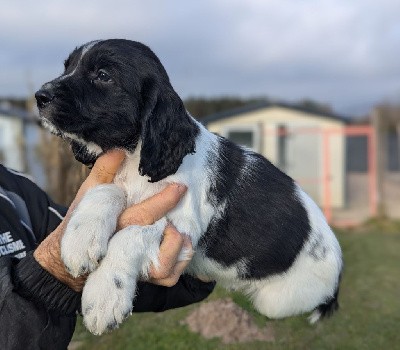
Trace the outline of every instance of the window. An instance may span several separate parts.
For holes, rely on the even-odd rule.
[[[245,146],[249,148],[253,148],[254,144],[254,140],[253,133],[252,131],[230,131],[227,136],[228,139],[240,145]]]
[[[253,150],[259,153],[259,138],[260,140],[259,132],[259,128],[256,126],[237,126],[233,127],[226,127],[223,134],[226,138],[235,143]]]

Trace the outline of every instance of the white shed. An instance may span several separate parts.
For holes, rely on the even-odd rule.
[[[244,107],[212,115],[201,120],[211,132],[217,133],[239,144],[246,146],[263,155],[273,163],[297,181],[314,199],[321,207],[325,202],[324,179],[329,178],[330,194],[329,202],[331,206],[339,208],[345,204],[345,136],[341,131],[345,126],[346,122],[344,118],[330,113],[321,113],[285,103],[277,103],[263,102],[258,104]],[[329,168],[329,175],[325,170]]]
[[[24,137],[24,124],[23,119],[18,116],[17,113],[13,113],[12,111],[0,109],[0,162],[13,169],[20,171],[26,171],[25,167],[23,147]]]

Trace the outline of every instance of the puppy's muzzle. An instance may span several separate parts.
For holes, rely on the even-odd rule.
[[[49,105],[54,99],[55,96],[51,85],[49,84],[44,84],[41,89],[35,93],[35,97],[37,102],[38,109],[42,109]]]

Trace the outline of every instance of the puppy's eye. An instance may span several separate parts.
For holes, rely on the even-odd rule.
[[[98,80],[104,82],[110,82],[111,80],[111,78],[108,73],[103,70],[99,70],[97,75],[96,80]]]

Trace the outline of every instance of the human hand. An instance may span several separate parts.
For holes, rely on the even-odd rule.
[[[82,184],[63,221],[37,248],[34,253],[34,257],[43,268],[76,291],[82,291],[86,276],[74,278],[67,272],[61,258],[61,239],[72,212],[88,190],[98,185],[112,182],[125,157],[124,151],[119,150],[113,150],[99,157],[88,177]],[[118,221],[118,230],[129,225],[147,225],[153,223],[165,215],[170,210],[176,206],[186,190],[183,185],[171,184],[158,194],[144,201],[126,209],[121,215]],[[177,258],[182,247],[186,244],[186,248],[191,249],[191,243],[184,243],[184,239],[177,230],[169,226],[164,233],[164,238],[160,248],[160,253],[159,257],[160,267],[156,272],[153,266],[149,274],[151,282],[163,285],[173,285],[190,261],[177,262]]]
[[[58,227],[37,247],[34,253],[34,257],[41,266],[60,281],[69,286],[74,290],[78,292],[82,290],[86,277],[73,278],[67,271],[61,259],[61,239],[73,211],[88,190],[98,185],[112,182],[117,172],[125,157],[125,153],[120,150],[113,150],[99,157],[89,175],[79,189],[65,217]]]
[[[193,250],[190,238],[186,235],[181,235],[172,224],[168,224],[164,231],[159,253],[159,266],[158,270],[153,264],[150,268],[148,282],[159,285],[169,287],[174,285],[178,282],[179,278],[189,263],[193,255]],[[179,201],[186,191],[186,187],[176,184],[171,184],[159,193],[140,203],[134,205],[126,209],[119,218],[117,228],[119,230],[131,225],[151,225],[163,217],[172,209],[177,205]],[[179,260],[179,255],[182,250],[186,252],[184,260]]]

